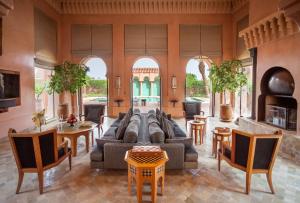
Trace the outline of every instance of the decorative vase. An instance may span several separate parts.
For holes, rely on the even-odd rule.
[[[222,104],[220,107],[220,120],[225,122],[229,122],[232,121],[233,114],[232,111],[232,106],[229,104]]]

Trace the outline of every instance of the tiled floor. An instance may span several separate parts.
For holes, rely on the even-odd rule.
[[[244,195],[245,177],[243,172],[232,168],[224,162],[222,163],[221,172],[217,172],[217,160],[211,157],[211,136],[209,132],[204,145],[196,146],[199,153],[199,168],[194,170],[172,171],[167,171],[164,196],[158,196],[158,202],[174,203],[179,202],[193,203],[208,202],[300,202],[300,166],[284,158],[278,157],[275,164],[273,175],[273,182],[277,193],[273,196],[270,192],[265,175],[254,175],[252,179],[252,189],[250,195]],[[21,189],[21,193],[17,195],[15,193],[17,182],[17,171],[8,140],[3,138],[0,142],[0,202],[49,202],[53,203],[60,202],[99,202],[103,203],[110,202],[137,202],[135,195],[128,195],[127,188],[127,171],[95,170],[91,170],[89,166],[89,156],[84,149],[84,141],[82,138],[79,143],[79,152],[77,157],[73,159],[73,166],[72,171],[68,171],[68,162],[66,161],[56,168],[45,172],[45,193],[39,196],[38,187],[38,183],[36,174],[26,174]],[[210,119],[209,124],[210,128],[228,125],[227,123],[220,123],[215,119]],[[149,187],[146,185],[143,200],[150,202]],[[184,120],[181,119],[177,121],[184,127]],[[108,119],[106,128],[112,120]]]

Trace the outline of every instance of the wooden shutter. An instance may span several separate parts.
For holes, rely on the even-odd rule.
[[[211,57],[220,56],[222,55],[222,27],[219,25],[201,25],[201,55],[203,56],[207,56]]]
[[[104,55],[108,55],[112,54],[112,25],[92,25],[92,54],[95,55],[101,56]]]
[[[167,25],[146,25],[146,54],[149,55],[161,54],[165,54],[167,53],[168,45],[168,38]]]
[[[92,42],[91,25],[85,25],[74,24],[71,28],[71,51],[72,55],[76,55],[79,56],[84,57],[92,54]]]
[[[34,18],[35,46],[35,57],[37,62],[48,64],[49,63],[54,65],[57,61],[57,25],[56,21],[47,16],[41,11],[35,7],[34,12]]]
[[[146,46],[145,29],[145,25],[141,24],[139,25],[125,25],[125,54],[138,54],[145,55]]]
[[[201,41],[200,29],[200,25],[180,25],[180,55],[183,56],[188,56],[192,57],[196,56],[201,55],[200,43]]]
[[[244,39],[241,37],[239,37],[239,32],[248,27],[249,23],[249,16],[246,16],[237,22],[237,26],[236,41],[236,57],[240,59],[250,58],[250,53],[247,49],[245,45]]]

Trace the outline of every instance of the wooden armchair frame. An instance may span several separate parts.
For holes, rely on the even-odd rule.
[[[68,157],[70,170],[71,170],[71,164],[72,160],[71,155],[71,151],[68,147],[68,143],[69,142],[65,141],[58,146],[57,141],[57,130],[53,129],[41,132],[33,133],[27,133],[23,132],[18,134],[14,129],[9,129],[8,135],[9,139],[15,159],[18,170],[19,175],[17,188],[15,193],[18,194],[23,181],[24,173],[37,173],[39,181],[39,190],[41,195],[43,192],[43,172],[58,165]],[[16,144],[15,138],[22,138],[29,139],[28,141],[32,140],[32,143],[35,161],[35,167],[24,167],[21,162],[22,162],[19,156],[18,147]],[[54,160],[51,164],[43,165],[42,153],[41,152],[42,150],[40,144],[40,137],[44,135],[48,135],[53,133],[53,139],[54,145],[53,143]],[[63,149],[63,155],[59,157],[59,150]]]
[[[282,132],[278,131],[273,134],[251,134],[243,131],[237,130],[232,130],[232,144],[231,148],[225,141],[223,144],[222,150],[219,150],[218,155],[219,153],[218,160],[218,170],[220,171],[221,164],[221,160],[225,160],[228,164],[235,168],[239,169],[246,172],[246,194],[250,194],[251,180],[252,174],[265,173],[267,178],[270,189],[273,194],[275,193],[272,181],[272,172],[275,160],[280,147],[281,142],[282,138]],[[256,149],[258,142],[262,143],[258,140],[265,140],[267,139],[272,139],[276,140],[272,150],[270,160],[266,162],[268,162],[267,167],[260,168],[254,165],[260,165],[255,163],[259,162],[257,161],[258,157],[255,157]],[[248,155],[246,165],[241,164],[237,163],[236,154],[237,136],[242,136],[246,137],[249,141]],[[228,154],[229,150],[231,152],[229,158]],[[225,155],[227,151],[227,156]]]
[[[89,104],[85,106],[84,107],[84,114],[81,114],[80,117],[80,121],[82,118],[83,117],[86,119],[84,120],[91,121],[93,120],[87,120],[87,114],[86,116],[87,112],[86,112],[88,108],[89,107],[85,107],[89,105],[90,106],[95,106],[100,105],[98,106],[103,106],[103,112],[99,111],[99,116],[98,114],[99,120],[95,123],[97,123],[98,133],[99,138],[100,136],[103,132],[103,128],[104,118],[107,116],[104,116],[105,109],[105,105],[103,104]],[[101,133],[100,135],[100,131],[101,129]],[[93,122],[95,122],[94,120]]]

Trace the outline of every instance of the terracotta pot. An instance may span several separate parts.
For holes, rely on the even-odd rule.
[[[220,120],[223,121],[228,122],[232,121],[233,114],[232,111],[232,106],[229,104],[222,104],[220,107]]]
[[[66,103],[64,104],[59,104],[58,107],[57,113],[59,118],[62,116],[65,121],[68,117],[69,113],[68,104]]]

